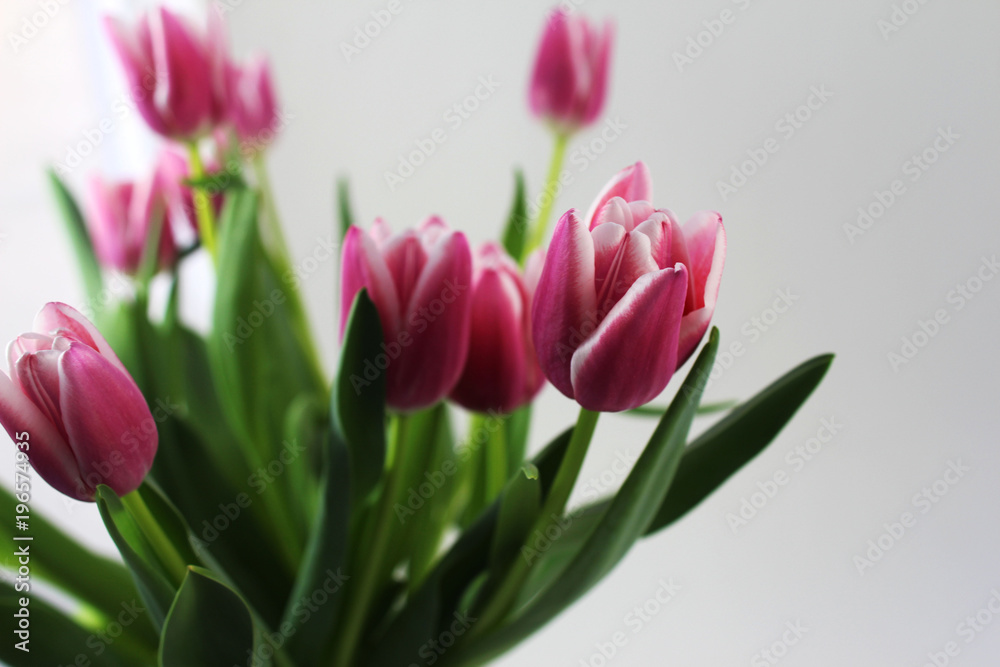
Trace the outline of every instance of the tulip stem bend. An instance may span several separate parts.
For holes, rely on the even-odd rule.
[[[526,543],[540,533],[544,535],[549,526],[558,526],[581,469],[596,427],[600,413],[581,408],[577,423],[574,428],[556,476],[550,488],[538,517],[526,538]],[[513,561],[502,576],[498,585],[490,588],[495,594],[478,615],[479,620],[470,633],[470,637],[491,629],[502,622],[511,610],[530,571],[531,565],[528,560],[521,556],[519,550],[517,558]]]
[[[530,240],[524,247],[521,259],[522,266],[530,254],[545,243],[549,218],[556,198],[558,194],[562,165],[570,136],[567,132],[556,131],[555,140],[550,166],[545,185],[540,198],[540,205],[537,216],[532,227]]]
[[[185,561],[151,513],[141,495],[141,490],[136,490],[121,497],[121,501],[128,512],[138,525],[175,585],[179,586],[183,581],[187,567]]]
[[[193,188],[194,205],[201,242],[212,257],[213,261],[217,263],[218,257],[215,237],[216,225],[215,217],[209,193],[202,183],[197,183]],[[205,170],[196,142],[188,144],[190,166],[192,178],[196,181],[201,181],[205,176]]]

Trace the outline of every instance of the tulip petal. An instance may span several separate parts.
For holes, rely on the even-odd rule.
[[[639,278],[605,318],[591,337],[572,354],[571,381],[577,403],[590,410],[614,412],[630,409],[645,404],[664,390],[676,368],[677,345],[688,280],[685,267],[679,264],[674,267],[646,274]]]
[[[470,322],[470,344],[462,376],[451,393],[451,398],[467,409],[485,412],[490,409],[506,413],[519,406],[528,383],[524,318],[524,295],[512,277],[499,270],[493,269],[484,272],[477,282],[471,305]]]
[[[341,296],[340,337],[343,337],[351,307],[357,293],[363,288],[367,288],[370,297],[378,309],[385,338],[389,340],[397,335],[401,326],[399,301],[390,271],[372,238],[357,227],[351,226],[345,237],[342,251],[341,266]]]
[[[174,136],[190,136],[203,130],[212,117],[216,101],[214,97],[217,73],[210,62],[206,47],[182,19],[162,6],[159,11],[150,18],[150,28],[152,37],[154,69],[157,79],[157,86],[153,96],[159,111],[166,118]]]
[[[595,250],[594,241],[587,227],[572,209],[564,214],[556,226],[537,287],[532,310],[532,334],[540,365],[547,378],[564,394],[570,398],[574,396],[570,373],[570,363],[574,352],[596,327],[599,317],[595,284]]]
[[[471,301],[472,259],[467,239],[463,233],[451,232],[435,245],[429,254],[405,311],[408,315],[408,340],[386,340],[387,345],[399,345],[398,359],[391,360],[387,374],[387,404],[399,410],[408,411],[428,406],[448,394],[458,380],[465,362],[468,347],[469,311]]]
[[[589,50],[592,55],[592,61],[590,71],[593,77],[592,85],[588,96],[586,109],[583,116],[583,124],[589,124],[595,121],[601,112],[606,98],[611,56],[614,39],[614,25],[609,21],[604,24],[597,46]]]
[[[136,28],[134,38],[130,27],[109,16],[105,16],[103,22],[113,47],[122,63],[130,90],[143,93],[136,105],[140,114],[153,131],[169,137],[170,129],[152,104],[150,92],[155,90],[157,72],[149,58],[152,48],[148,22],[143,19]]]
[[[27,452],[31,465],[40,476],[61,493],[82,500],[92,500],[80,478],[78,465],[72,450],[53,424],[42,413],[15,385],[6,374],[0,373],[0,421],[14,442],[28,441],[29,447]]]
[[[679,343],[678,366],[682,365],[693,353],[707,330],[715,309],[724,265],[726,246],[725,230],[720,215],[712,211],[704,211],[696,214],[684,226],[684,238],[690,253],[691,272],[695,277],[689,282],[696,295],[688,297],[688,310],[682,321]],[[690,308],[694,300],[694,309]]]
[[[598,195],[587,214],[585,219],[589,229],[593,229],[597,225],[596,216],[604,207],[607,202],[615,197],[620,197],[627,202],[639,200],[649,202],[653,201],[652,181],[648,169],[644,163],[640,161],[623,169],[611,179]]]
[[[80,465],[80,475],[90,495],[99,483],[107,484],[120,496],[137,489],[151,468],[157,447],[156,425],[145,400],[132,378],[118,368],[89,346],[75,342],[59,357],[60,397],[61,413],[69,442]],[[100,405],[95,405],[93,396],[101,396]]]
[[[74,338],[94,349],[111,362],[124,373],[128,374],[127,369],[111,347],[93,324],[75,309],[61,302],[51,302],[46,304],[36,316],[33,327],[36,331],[53,334],[61,330],[69,331]]]

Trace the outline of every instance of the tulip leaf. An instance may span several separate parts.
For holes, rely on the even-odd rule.
[[[515,555],[529,533],[541,510],[541,485],[537,467],[529,463],[511,477],[505,486],[500,499],[497,526],[492,538],[491,561],[494,567],[502,567]]]
[[[190,566],[171,607],[163,628],[159,654],[161,667],[214,667],[246,664],[249,656],[254,655],[255,630],[252,617],[247,605],[237,593],[214,576],[210,571]]]
[[[686,450],[675,480],[655,518],[647,530],[647,534],[660,530],[685,515],[764,449],[780,432],[822,380],[833,361],[833,355],[827,354],[808,360],[787,373],[748,401],[746,401],[692,442]]]
[[[65,223],[78,260],[84,283],[85,292],[90,303],[97,303],[103,288],[103,280],[100,265],[96,256],[87,226],[79,207],[68,189],[54,170],[50,169],[48,175],[61,213]]]
[[[719,338],[717,329],[713,328],[707,342],[636,464],[582,548],[548,588],[541,592],[524,608],[514,611],[510,621],[467,644],[458,646],[445,657],[445,663],[483,662],[503,652],[540,628],[587,592],[614,567],[648,528],[665,496],[683,455],[685,442],[717,351]]]
[[[407,604],[377,636],[371,638],[364,652],[363,665],[370,666],[421,664],[426,656],[419,655],[420,649],[441,635],[452,623],[465,619],[461,603],[469,589],[488,570],[493,536],[497,526],[500,504],[499,499],[463,532],[459,538],[438,562],[416,592],[407,598]],[[541,482],[543,498],[556,474],[569,443],[572,432],[571,427],[551,441],[533,460]]]
[[[515,173],[515,189],[510,211],[502,235],[502,243],[508,254],[516,260],[521,260],[527,240],[528,228],[528,217],[525,186],[523,173],[519,168]]]
[[[349,458],[346,446],[335,431],[326,440],[320,498],[302,564],[286,606],[281,627],[293,627],[296,631],[289,636],[286,649],[293,661],[300,665],[325,664],[330,661],[323,651],[330,637],[334,636],[343,596],[341,592],[347,576],[340,570],[346,560],[350,518],[350,493]],[[327,600],[321,605],[316,605],[309,600],[321,590]]]
[[[699,406],[696,415],[699,416],[706,416],[730,410],[739,403],[735,400],[728,400],[711,403],[707,403]],[[667,408],[666,406],[656,406],[651,404],[647,404],[624,412],[623,414],[627,415],[659,418],[663,415]]]
[[[99,641],[95,631],[105,632],[109,623],[115,622],[124,609],[119,605],[115,616],[92,618],[89,626],[84,626],[80,621],[71,619],[35,593],[16,590],[10,583],[0,580],[0,613],[13,631],[0,644],[0,662],[11,667],[35,667],[39,665],[67,665],[98,664],[109,667],[155,666],[155,638],[152,644],[142,638],[140,628],[148,627],[142,619],[143,607],[133,604],[121,618],[129,622],[118,624],[121,633],[112,641]],[[25,638],[17,635],[18,615],[26,612],[29,625]],[[88,658],[100,654],[100,663],[95,663]],[[24,650],[17,647],[25,639]],[[32,569],[36,565],[33,554]],[[22,606],[21,601],[27,601],[27,606]],[[80,662],[81,657],[88,662]]]
[[[96,554],[82,546],[37,512],[31,514],[31,563],[32,575],[51,584],[107,616],[113,616],[121,612],[121,604],[130,602],[136,596],[136,589],[129,571],[120,563]],[[0,512],[5,516],[14,516],[17,500],[5,489],[0,489]],[[137,622],[134,631],[155,643],[157,638],[148,622]],[[0,522],[0,538],[10,543],[17,534],[11,522]],[[16,553],[12,550],[3,558],[3,566],[12,571],[18,568]]]
[[[176,508],[164,495],[152,480],[147,479],[137,490],[157,525],[162,529],[173,546],[184,561],[186,565],[198,565],[202,563],[192,547],[191,534],[187,524]]]
[[[98,485],[96,500],[104,524],[127,566],[131,572],[137,588],[147,606],[152,623],[157,630],[161,628],[174,597],[175,590],[166,571],[138,525],[114,491],[105,485]]]
[[[354,225],[354,216],[351,203],[349,185],[347,178],[338,179],[336,188],[337,194],[337,205],[339,232],[341,241],[345,237],[350,227]]]
[[[356,296],[351,308],[343,339],[339,368],[333,392],[333,412],[336,428],[343,438],[350,455],[352,498],[359,503],[373,490],[381,477],[386,457],[386,438],[385,434],[386,414],[386,379],[383,371],[379,370],[374,361],[382,352],[383,335],[378,310],[363,288]]]

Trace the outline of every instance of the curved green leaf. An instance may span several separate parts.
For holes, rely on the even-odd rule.
[[[527,239],[528,217],[525,186],[523,173],[519,168],[515,173],[515,190],[511,207],[502,235],[502,243],[508,254],[516,260],[520,260]]]
[[[160,649],[160,667],[225,667],[245,664],[254,650],[254,626],[250,610],[239,595],[207,570],[190,567],[171,607],[163,628]]]

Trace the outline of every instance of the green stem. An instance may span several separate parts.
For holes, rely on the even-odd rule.
[[[215,236],[216,224],[214,212],[209,194],[206,188],[201,185],[193,187],[193,196],[197,221],[201,242],[217,265],[218,255]],[[196,180],[204,179],[205,171],[196,142],[192,142],[188,144],[190,166],[192,177]]]
[[[562,514],[577,479],[595,430],[600,413],[581,408],[580,413],[558,471],[540,512],[525,541],[555,524]],[[496,592],[479,613],[472,612],[480,619],[469,633],[470,638],[489,630],[501,623],[511,609],[529,573],[531,567],[526,559],[519,556],[510,565],[496,586],[489,589]]]
[[[499,427],[491,432],[485,444],[485,454],[483,458],[485,465],[486,504],[487,506],[495,500],[501,493],[508,479],[508,468],[506,440],[503,429]],[[485,418],[482,423],[484,429],[486,423]]]
[[[183,558],[153,516],[142,497],[138,489],[121,497],[122,502],[126,509],[139,526],[144,536],[149,542],[175,585],[180,586],[184,578],[187,566]]]
[[[524,247],[521,259],[522,264],[533,251],[543,245],[546,239],[548,220],[556,198],[558,184],[561,174],[561,169],[570,134],[563,132],[556,132],[555,141],[548,174],[543,192],[544,196],[536,218],[533,223],[530,240]]]
[[[378,594],[381,575],[385,568],[392,565],[385,562],[395,524],[393,508],[400,484],[405,475],[410,451],[417,448],[408,447],[406,442],[409,420],[408,415],[395,415],[392,426],[395,458],[388,469],[371,528],[362,541],[361,557],[356,563],[360,568],[359,577],[349,601],[349,613],[345,615],[341,637],[336,646],[333,665],[337,667],[351,667],[369,615],[371,606]]]

